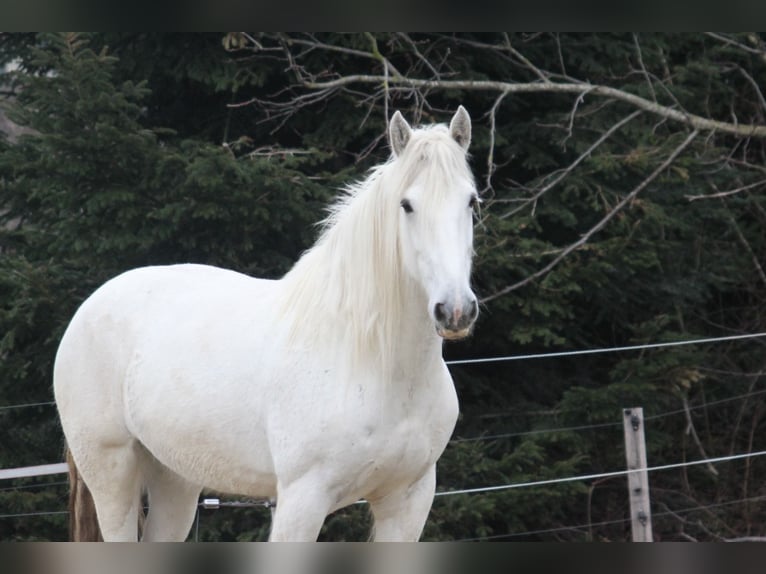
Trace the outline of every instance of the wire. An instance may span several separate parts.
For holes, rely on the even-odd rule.
[[[624,524],[630,522],[631,518],[625,518],[571,526],[559,527],[529,531],[517,532],[479,537],[458,539],[457,542],[470,541],[479,541],[524,536],[575,530],[600,526],[619,524]],[[763,495],[706,505],[702,505],[694,507],[672,511],[668,511],[652,512],[652,518],[685,514],[693,512],[748,502],[760,501],[766,499]]]
[[[584,425],[514,432],[452,439],[449,444],[455,444],[467,442],[498,439],[561,432],[587,430],[611,427],[622,426],[623,422],[609,422],[607,423],[597,423],[590,425]],[[766,389],[761,390],[748,393],[689,407],[690,411],[702,409],[737,400],[765,394]],[[652,420],[656,420],[679,414],[686,413],[685,409],[680,409],[643,417],[645,421]]]
[[[22,485],[11,487],[0,488],[0,492],[4,492],[11,491],[41,487],[58,486],[63,485],[67,485],[70,483],[67,481],[55,481],[57,482],[52,482],[33,484]]]
[[[0,411],[3,411],[13,409],[25,408],[29,407],[46,406],[53,405],[56,403],[53,401],[43,402],[22,404],[12,405],[0,406]]]
[[[759,395],[766,393],[766,389],[762,389],[762,390],[750,392],[745,394],[709,402],[700,405],[690,406],[688,410],[697,410],[737,400]],[[677,414],[682,414],[686,412],[685,409],[677,409],[679,410],[670,411],[656,415],[644,416],[644,420],[654,420]]]
[[[490,440],[504,438],[552,433],[559,432],[584,430],[617,426],[622,426],[623,422],[611,422],[609,423],[599,423],[591,425],[585,425],[545,429],[532,430],[490,435],[483,435],[471,437],[453,439],[449,442],[452,444],[475,441]]]
[[[583,529],[588,528],[618,524],[623,524],[631,521],[630,517],[625,519],[618,519],[603,521],[587,524],[583,524],[571,526],[559,527],[527,531],[485,536],[469,538],[465,538],[454,540],[458,542],[484,541],[523,536],[527,536]]]
[[[489,435],[483,435],[472,437],[463,437],[450,440],[450,444],[457,444],[467,442],[490,440],[562,432],[577,431],[622,426],[623,422],[611,422],[609,423],[598,423],[590,425],[583,425],[545,429],[539,429],[527,431],[522,431]],[[690,411],[697,410],[749,397],[761,395],[766,393],[766,388],[758,391],[705,403],[701,405],[689,406]],[[674,415],[686,413],[684,409],[679,409],[654,415],[644,416],[645,420],[655,420]],[[13,405],[4,407],[0,407],[0,410],[36,406],[51,405],[56,404],[53,401],[44,403],[34,403],[23,405]]]
[[[435,496],[482,493],[512,489],[619,476],[641,471],[648,472],[735,460],[765,455],[766,451],[722,457],[636,469],[537,481],[458,490],[436,492]],[[757,333],[690,340],[627,346],[511,356],[447,361],[446,365],[458,365],[583,355],[648,349],[739,340],[764,337],[765,333]],[[547,433],[608,427],[622,424],[615,422],[554,429],[545,429],[461,439],[453,439],[453,443]],[[691,407],[690,410],[694,410],[766,393],[766,389]],[[34,516],[68,514],[68,511],[1,514],[0,519]],[[55,405],[54,401],[0,406],[0,411],[12,409]],[[646,416],[644,420],[653,420],[685,412],[685,410],[677,410],[650,416]],[[221,502],[220,506],[239,507],[255,505],[236,501],[234,502]],[[42,486],[51,486],[65,483],[60,482],[37,485],[29,485],[4,489],[1,491]],[[498,537],[516,536],[515,533]],[[567,531],[577,527],[566,527]],[[528,532],[522,534],[532,534],[536,532]]]
[[[573,530],[597,526],[602,526],[630,522],[629,518],[578,525],[479,537],[459,539],[455,541],[469,541],[488,540]],[[683,514],[701,510],[711,509],[746,502],[752,502],[766,499],[766,495],[757,496],[672,511],[652,512],[653,518],[677,514]],[[764,455],[766,450],[754,453],[748,453],[726,457],[651,467],[645,470],[650,471],[724,461]],[[0,514],[0,519],[69,514],[69,511],[45,511],[39,512],[8,514]],[[262,507],[266,506],[263,501],[219,501],[216,507],[224,507],[241,508],[258,506]],[[514,485],[506,485],[505,488],[510,488],[550,483],[553,481],[537,481],[539,482]],[[599,475],[588,475],[592,477],[609,475],[611,476],[644,470],[644,469],[631,470]],[[469,493],[466,491],[438,491],[435,496],[454,494]],[[571,477],[564,479],[557,479],[556,482],[572,481],[582,477]],[[472,489],[471,492],[477,492],[482,489]],[[487,491],[491,488],[499,489],[499,487],[488,487]],[[202,507],[202,503],[198,503],[198,509]],[[363,503],[367,501],[361,500],[356,503]]]
[[[440,491],[435,493],[435,497],[463,494],[471,494],[492,492],[520,488],[540,486],[561,483],[590,480],[631,474],[645,471],[650,472],[713,463],[730,461],[766,455],[766,451],[751,452],[714,458],[642,468],[632,469],[602,473],[576,476],[521,483],[517,483],[449,491]],[[241,501],[232,503],[220,502],[208,507],[215,508],[217,506],[236,506],[241,507],[266,506],[265,501],[255,500],[253,501]],[[368,503],[363,499],[354,504]],[[269,506],[276,506],[276,503],[268,502]]]
[[[483,493],[520,488],[540,486],[570,482],[591,480],[626,475],[637,472],[651,472],[699,465],[733,461],[748,458],[753,458],[766,455],[766,451],[756,451],[758,452],[745,453],[678,463],[674,463],[649,467],[566,477],[521,483],[512,483],[501,485],[435,492],[436,497],[453,495]],[[266,506],[265,501],[220,501],[216,499],[218,506]]]
[[[607,348],[589,349],[555,352],[534,354],[507,356],[473,359],[468,359],[447,361],[446,365],[460,365],[535,359],[582,355],[639,350],[698,344],[711,343],[765,337],[766,332],[757,333],[688,340],[625,346]]]
[[[750,453],[745,453],[720,457],[650,467],[600,473],[521,483],[514,483],[485,487],[472,488],[450,491],[435,492],[436,497],[453,495],[483,493],[520,488],[541,486],[569,482],[591,480],[626,475],[638,472],[651,472],[712,463],[724,462],[766,455],[766,450]]]
[[[0,519],[13,518],[40,516],[56,515],[69,514],[69,511],[44,511],[42,512],[31,512],[27,513],[7,514],[1,514]]]
[[[637,350],[719,342],[766,337],[766,332],[736,335],[708,338],[637,345],[606,348],[589,349],[510,356],[468,359],[446,361],[446,365],[460,365],[533,359],[583,355]],[[54,400],[43,402],[1,406],[0,411],[21,408],[56,405]]]
[[[469,538],[456,539],[455,542],[483,541],[551,533],[583,529],[588,528],[618,524],[624,524],[630,522],[631,518],[625,518],[568,526],[509,533]],[[766,496],[757,496],[718,503],[671,511],[652,512],[652,518],[678,515],[748,502],[754,502],[764,500]],[[19,518],[24,517],[69,514],[69,511],[49,511],[43,512],[8,514],[0,515],[0,519],[7,518]],[[222,503],[222,506],[230,507],[233,505]],[[194,539],[198,541],[198,529]],[[199,518],[199,511],[197,517],[197,529]],[[243,507],[241,504],[233,507]]]

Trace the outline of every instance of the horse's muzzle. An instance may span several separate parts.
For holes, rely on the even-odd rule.
[[[437,334],[447,340],[458,340],[467,337],[471,332],[474,323],[478,315],[478,303],[474,295],[457,305],[447,303],[437,303],[433,310]]]

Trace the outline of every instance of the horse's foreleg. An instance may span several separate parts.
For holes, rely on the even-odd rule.
[[[316,541],[322,526],[330,508],[331,503],[326,489],[306,478],[286,486],[279,486],[276,508],[273,514],[272,526],[269,541]]]
[[[394,491],[379,499],[371,500],[370,503],[374,518],[374,541],[418,541],[421,535],[433,502],[436,481],[435,474],[435,466],[433,466],[417,481],[406,488]]]

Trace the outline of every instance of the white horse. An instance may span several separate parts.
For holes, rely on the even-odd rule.
[[[397,111],[388,126],[392,157],[350,188],[334,207],[317,242],[281,280],[265,280],[210,266],[182,265],[133,269],[107,282],[82,304],[62,337],[54,369],[55,397],[69,451],[74,539],[101,536],[108,541],[136,541],[142,493],[148,494],[149,512],[142,530],[144,540],[184,540],[189,532],[202,489],[276,500],[269,540],[316,540],[327,514],[363,498],[369,502],[374,518],[374,540],[418,541],[434,498],[436,464],[454,429],[459,409],[453,382],[442,358],[442,340],[467,337],[479,311],[470,285],[474,207],[479,199],[466,155],[471,133],[470,116],[461,105],[448,126],[436,125],[413,130]],[[98,522],[90,532],[84,523],[94,504]]]

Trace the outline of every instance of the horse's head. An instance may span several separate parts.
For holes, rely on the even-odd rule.
[[[399,242],[405,270],[424,290],[428,299],[428,310],[439,335],[446,339],[461,339],[469,334],[478,314],[477,300],[469,285],[473,252],[473,217],[479,198],[466,156],[471,137],[471,120],[466,110],[461,106],[452,119],[449,128],[442,126],[413,130],[399,112],[395,113],[389,125],[390,143],[401,179],[399,202]]]

